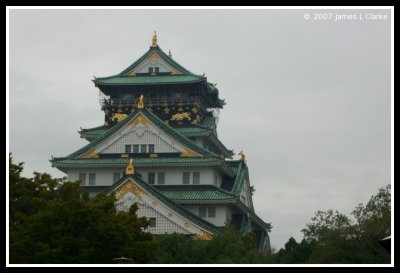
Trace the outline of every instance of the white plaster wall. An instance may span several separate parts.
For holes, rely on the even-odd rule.
[[[161,59],[155,60],[148,59],[139,64],[138,67],[134,70],[136,70],[136,73],[148,73],[148,68],[151,67],[159,67],[159,71],[162,72],[172,72],[172,67]]]
[[[207,184],[214,185],[214,176],[217,175],[218,179],[218,187],[220,187],[222,179],[219,171],[212,168],[198,168],[183,167],[179,168],[137,168],[137,172],[141,174],[144,181],[148,181],[148,172],[152,172],[156,173],[155,184],[158,184],[157,175],[158,172],[165,172],[165,185],[183,185],[183,172],[190,172],[190,184],[193,184],[193,172],[200,172],[200,184],[204,185]]]
[[[216,169],[210,168],[191,168],[189,167],[185,168],[135,168],[136,172],[142,175],[142,180],[147,182],[148,178],[148,173],[152,172],[156,173],[155,178],[155,184],[158,184],[158,172],[165,172],[165,185],[183,185],[183,172],[190,172],[190,184],[193,184],[193,172],[200,172],[200,184],[203,185],[209,184],[210,185],[214,185],[214,176],[216,175],[218,179],[217,187],[221,187],[222,177],[222,173]],[[120,169],[116,168],[90,168],[86,169],[70,169],[68,172],[68,181],[75,181],[79,179],[79,173],[86,173],[86,184],[84,185],[89,185],[89,173],[96,173],[96,181],[95,185],[102,186],[113,185],[113,174],[119,172],[121,175],[125,172],[125,168]]]
[[[127,131],[117,140],[109,146],[100,152],[105,154],[110,153],[125,153],[125,145],[142,144],[154,144],[154,153],[173,153],[180,152],[183,146],[177,145],[171,138],[167,137],[164,133],[160,132],[155,132],[152,130],[147,128],[143,130],[142,134],[137,133],[135,129]]]
[[[89,169],[72,169],[68,171],[68,180],[70,181],[74,181],[79,180],[79,174],[82,173],[86,173],[86,181],[85,185],[89,185],[89,173],[96,173],[96,177],[95,186],[105,186],[112,185],[113,183],[113,177],[114,173],[120,173],[122,178],[122,175],[125,170],[126,169],[104,169],[106,168],[98,169],[91,169],[87,168]]]
[[[220,205],[215,205],[216,209],[216,217],[214,218],[210,218],[209,219],[208,214],[206,218],[201,218],[215,225],[220,227],[225,226],[227,219],[230,219],[230,209],[228,206]],[[199,216],[199,206],[201,205],[182,205],[184,208],[196,215]]]

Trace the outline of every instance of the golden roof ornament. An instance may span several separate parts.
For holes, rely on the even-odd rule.
[[[128,165],[125,172],[127,176],[128,175],[133,175],[134,173],[134,166],[132,157],[129,161]]]
[[[155,30],[154,33],[152,40],[152,45],[150,46],[154,48],[158,46],[157,41],[157,35]]]
[[[144,107],[144,101],[143,94],[139,97],[139,101],[137,107],[139,109],[143,109]]]
[[[244,163],[246,163],[245,156],[243,152],[244,151],[240,151],[239,155],[241,156],[240,158],[240,162],[241,161]]]

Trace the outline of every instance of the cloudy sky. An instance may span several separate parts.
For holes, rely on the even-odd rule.
[[[25,176],[31,176],[33,171],[47,172],[57,177],[64,176],[62,172],[52,168],[48,160],[52,156],[66,156],[87,143],[77,133],[80,127],[89,128],[103,124],[103,117],[98,100],[98,91],[91,82],[91,78],[118,74],[149,49],[154,29],[158,34],[159,46],[166,52],[171,49],[174,59],[193,72],[199,74],[205,73],[209,80],[218,84],[220,95],[228,103],[221,112],[218,132],[221,140],[237,153],[244,149],[249,166],[251,183],[256,189],[254,200],[256,211],[261,218],[272,223],[271,243],[274,248],[281,248],[291,235],[298,240],[302,238],[301,230],[317,210],[336,209],[348,214],[359,202],[365,203],[378,188],[390,183],[390,20],[356,20],[335,21],[336,14],[356,15],[369,13],[390,15],[390,11],[319,10],[11,10],[9,14],[9,147],[17,162],[25,161]],[[314,20],[314,12],[332,13],[332,20]],[[309,13],[311,18],[306,21],[304,13]]]

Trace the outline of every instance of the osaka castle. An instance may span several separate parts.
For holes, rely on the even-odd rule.
[[[233,160],[234,153],[219,140],[217,132],[218,111],[226,104],[219,97],[219,91],[215,84],[208,82],[205,76],[192,73],[174,60],[170,52],[166,54],[159,46],[155,32],[149,50],[131,65],[117,75],[106,77],[95,77],[93,81],[100,94],[101,109],[104,113],[104,124],[94,128],[80,129],[80,137],[88,141],[87,145],[65,157],[51,157],[52,166],[67,174],[69,181],[80,181],[83,188],[92,198],[102,191],[115,196],[117,211],[127,211],[134,202],[138,207],[138,217],[146,217],[149,221],[148,231],[154,234],[179,233],[191,235],[197,239],[210,240],[213,235],[222,233],[227,224],[232,225],[243,233],[254,232],[258,249],[264,252],[270,248],[269,234],[271,226],[256,215],[252,199],[254,189],[250,184],[248,167],[243,152],[239,152],[239,159]]]

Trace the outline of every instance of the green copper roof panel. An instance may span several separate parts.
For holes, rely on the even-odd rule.
[[[166,185],[168,186],[160,185],[156,185],[155,187],[168,198],[176,201],[179,200],[181,201],[186,200],[190,201],[199,200],[209,200],[207,201],[216,200],[228,200],[236,198],[234,195],[228,192],[218,188],[212,185]]]
[[[170,158],[135,158],[134,163],[136,167],[164,166],[197,166],[195,165],[208,166],[220,165],[223,163],[220,158],[206,157],[174,157]],[[129,158],[96,158],[82,159],[60,158],[54,158],[53,165],[59,167],[66,167],[95,166],[121,166],[126,167],[129,161]]]
[[[210,134],[212,130],[210,127],[212,127],[215,123],[215,119],[212,117],[205,117],[202,122],[201,124],[191,127],[174,127],[173,129],[185,136],[191,137],[196,136],[205,136]],[[82,138],[84,138],[90,141],[92,141],[96,138],[104,134],[109,130],[113,127],[112,126],[104,125],[100,126],[98,126],[93,128],[85,129],[83,129],[79,132]]]
[[[158,75],[150,76],[152,75],[144,76],[116,76],[101,78],[97,78],[93,81],[97,84],[106,85],[151,85],[170,84],[193,83],[202,81],[205,79],[201,76],[191,75]]]
[[[90,134],[102,134],[109,130],[112,126],[107,125],[103,125],[101,126],[100,126],[88,129],[83,129],[79,132],[81,133]]]

